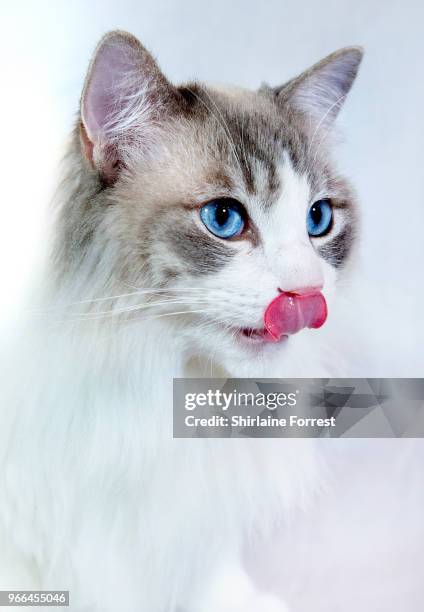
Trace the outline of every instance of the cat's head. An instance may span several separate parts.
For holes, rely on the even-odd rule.
[[[205,352],[252,358],[265,352],[284,350],[287,339],[270,344],[263,335],[265,310],[279,294],[295,296],[322,292],[330,307],[336,284],[349,259],[356,234],[357,217],[351,188],[334,167],[329,153],[334,120],[356,76],[363,52],[357,48],[341,49],[286,84],[275,89],[264,85],[257,91],[206,86],[195,82],[176,87],[166,79],[149,53],[131,35],[115,31],[102,39],[91,63],[81,101],[80,143],[88,171],[97,185],[96,194],[80,208],[78,227],[88,235],[80,244],[94,243],[104,262],[93,261],[93,265],[110,268],[108,275],[123,285],[152,291],[156,312],[175,313],[164,319],[167,325],[177,321],[182,335]],[[319,334],[320,330],[303,330],[300,334]],[[296,335],[287,342],[296,342]]]

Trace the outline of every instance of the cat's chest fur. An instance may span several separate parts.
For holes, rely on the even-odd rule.
[[[209,519],[221,516],[236,539],[253,518],[272,516],[276,508],[287,509],[301,501],[306,490],[318,485],[320,469],[313,442],[305,440],[172,439],[172,376],[205,375],[200,359],[193,359],[189,370],[167,330],[151,327],[138,337],[139,352],[134,352],[134,344],[117,360],[121,349],[118,342],[112,358],[110,347],[100,359],[97,341],[97,363],[84,341],[79,347],[75,338],[56,333],[36,349],[37,360],[33,359],[35,344],[31,344],[31,354],[21,361],[21,373],[27,382],[24,394],[18,393],[16,385],[11,386],[7,414],[2,410],[2,447],[7,449],[6,481],[6,498],[13,501],[17,513],[25,521],[29,520],[28,509],[42,502],[44,511],[36,520],[59,530],[74,522],[73,513],[84,520],[85,497],[89,494],[101,514],[106,498],[109,518],[134,514],[134,507],[147,505],[157,498],[164,506],[200,522],[206,528]],[[64,514],[61,504],[45,505],[44,500],[51,494],[67,506]],[[3,506],[7,516],[11,509]]]

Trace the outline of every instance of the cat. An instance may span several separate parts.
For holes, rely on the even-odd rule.
[[[10,382],[1,416],[0,451],[0,588],[68,589],[74,612],[140,612],[285,610],[284,603],[252,589],[239,563],[240,551],[253,530],[268,535],[275,522],[301,508],[322,485],[325,469],[313,440],[172,439],[172,378],[188,376],[278,377],[343,375],[342,359],[331,350],[332,317],[337,308],[339,290],[349,277],[359,230],[359,218],[354,189],[339,173],[331,158],[334,122],[356,76],[363,52],[359,47],[342,48],[280,87],[261,86],[257,91],[192,83],[176,86],[168,81],[149,52],[130,34],[116,30],[103,37],[93,56],[83,90],[79,115],[64,163],[64,177],[52,211],[53,239],[39,297],[43,315],[23,328],[18,354],[20,383]],[[320,325],[305,324],[302,298],[319,295]],[[288,295],[295,305],[296,335],[287,333],[279,313]],[[271,337],[265,313],[276,303],[279,333]]]

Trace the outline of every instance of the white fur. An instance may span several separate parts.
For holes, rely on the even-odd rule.
[[[7,546],[1,550],[2,562],[11,568],[7,550],[19,561],[15,583],[30,588],[28,568],[35,568],[31,581],[38,577],[38,588],[71,590],[72,610],[165,612],[183,604],[189,610],[202,605],[202,593],[221,559],[237,556],[245,538],[253,528],[268,533],[275,521],[308,503],[309,494],[320,486],[322,471],[311,440],[180,440],[172,438],[172,378],[188,374],[186,363],[191,356],[191,374],[203,372],[193,364],[197,341],[204,357],[213,349],[212,368],[220,367],[225,376],[327,374],[322,339],[307,332],[255,359],[251,350],[213,332],[181,329],[166,318],[121,322],[118,331],[113,321],[53,318],[57,308],[73,301],[77,286],[55,296],[50,316],[28,321],[17,356],[21,385],[8,376],[10,384],[1,414],[1,486],[0,523]],[[237,295],[252,297],[232,306],[233,322],[257,320],[287,274],[298,274],[305,285],[325,281],[314,260],[319,258],[301,239],[303,269],[292,270],[293,262],[287,255],[297,237],[292,234],[289,245],[275,241],[256,263],[252,256],[248,262],[250,272],[233,270],[205,280],[205,292],[226,284],[225,273],[248,282],[246,287],[237,287]],[[277,223],[293,225],[295,201],[302,199],[306,211],[308,194],[304,183],[287,164],[285,174],[286,190],[279,207],[287,209]],[[98,287],[91,286],[92,295],[98,295],[103,280],[99,272]],[[3,586],[11,584],[9,576]]]
[[[14,387],[3,414],[1,435],[2,465],[0,521],[11,547],[21,555],[24,570],[34,558],[42,589],[69,589],[72,594],[72,610],[171,610],[175,604],[200,597],[201,588],[219,557],[238,551],[244,533],[256,522],[268,530],[275,516],[304,502],[304,493],[318,482],[318,468],[311,445],[306,441],[285,442],[265,440],[172,440],[171,377],[183,373],[180,353],[168,351],[175,343],[160,324],[132,328],[115,344],[113,354],[101,354],[101,337],[96,337],[95,350],[90,349],[91,336],[72,329],[43,330],[43,337],[35,337],[20,368],[26,384],[21,395]],[[17,575],[16,582],[26,589],[26,577]]]

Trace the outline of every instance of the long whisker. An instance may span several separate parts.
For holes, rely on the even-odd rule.
[[[241,171],[243,173],[240,160],[238,156],[236,146],[229,127],[226,121],[219,108],[215,102],[211,97],[208,92],[204,88],[204,92],[217,111],[226,129],[230,143],[232,146],[234,155],[237,161]]]
[[[216,104],[205,89],[202,90],[216,109],[219,114],[219,118],[213,111],[207,103],[203,100],[192,90],[189,87],[188,89],[198,100],[212,115],[223,130],[235,159],[239,166],[241,172],[243,175],[243,171],[240,160],[237,154],[235,143],[228,126],[221,112]]]
[[[185,305],[206,304],[213,302],[217,304],[221,303],[221,299],[212,297],[193,299],[192,297],[185,299],[171,299],[155,302],[151,302],[112,309],[104,311],[76,312],[62,313],[68,319],[76,318],[84,320],[86,319],[103,318],[116,316],[122,314],[149,309],[161,306],[178,305]]]
[[[241,140],[242,152],[245,164],[247,170],[249,167],[248,161],[247,159],[245,143],[244,134],[244,124],[242,120],[241,123],[239,121],[238,123],[240,130],[241,136]]]
[[[71,302],[59,307],[59,306],[41,310],[31,311],[34,314],[49,312],[56,310],[60,310],[80,305],[87,304],[96,303],[104,301],[111,301],[138,296],[160,294],[186,293],[190,295],[198,293],[204,293],[204,287],[195,288],[173,288],[145,289],[140,289],[133,292],[116,295],[102,297],[82,300]]]
[[[198,309],[194,310],[190,309],[189,310],[179,311],[167,313],[163,313],[156,315],[145,317],[132,318],[131,322],[143,320],[144,321],[148,321],[155,320],[159,318],[173,316],[189,314],[212,314],[218,312],[214,309]]]
[[[308,150],[308,155],[312,148],[316,135],[324,124],[325,121],[330,112],[336,107],[342,104],[343,101],[346,97],[346,95],[342,95],[344,96],[339,97],[334,103],[330,105],[319,121],[311,139]]]
[[[328,130],[326,129],[326,125],[325,121],[330,112],[335,108],[341,106],[343,102],[347,95],[343,95],[330,105],[322,116],[315,129],[310,142],[308,149],[308,170],[314,167],[320,147],[321,143],[325,140],[328,135]],[[313,157],[310,161],[310,156],[313,152]]]

